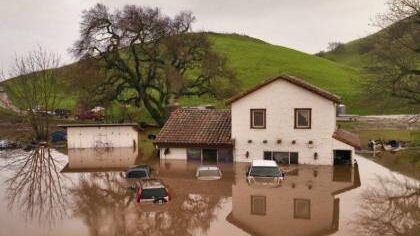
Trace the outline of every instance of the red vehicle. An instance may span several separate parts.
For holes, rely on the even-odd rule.
[[[147,202],[151,202],[161,204],[165,203],[171,200],[171,197],[168,190],[160,180],[154,179],[146,179],[144,180],[140,180],[138,186],[136,195],[136,199],[138,203]]]
[[[75,115],[75,119],[78,120],[92,120],[99,121],[103,120],[103,115],[99,113],[88,110],[88,111],[81,112]]]

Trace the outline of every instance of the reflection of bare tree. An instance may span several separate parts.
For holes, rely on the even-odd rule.
[[[64,191],[61,185],[61,181],[62,177],[59,172],[58,161],[51,155],[49,147],[45,144],[41,144],[35,149],[29,153],[17,156],[7,159],[6,164],[0,168],[2,170],[11,171],[11,176],[5,182],[7,186],[7,195],[9,202],[9,207],[22,211],[27,220],[32,219],[37,219],[43,223],[52,223],[56,220],[64,216],[65,212],[65,204]]]
[[[70,191],[74,198],[73,212],[77,215],[83,217],[90,230],[90,235],[193,235],[196,230],[208,231],[210,223],[215,216],[214,213],[215,208],[219,206],[220,197],[216,196],[206,196],[177,191],[172,201],[164,205],[144,204],[137,204],[134,197],[134,193],[129,191],[126,187],[127,185],[124,178],[117,173],[89,173],[80,177],[80,182],[76,185]]]
[[[379,178],[378,176],[376,187],[369,189],[362,194],[362,200],[361,205],[363,210],[358,216],[357,224],[359,225],[359,231],[364,234],[369,235],[419,235],[420,231],[420,182],[399,180],[396,178],[389,179]]]

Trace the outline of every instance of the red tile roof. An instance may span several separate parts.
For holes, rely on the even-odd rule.
[[[202,109],[191,109],[181,108],[171,113],[171,114],[168,120],[163,127],[154,142],[155,144],[165,146],[232,146],[231,137],[231,114],[229,110]]]
[[[315,86],[308,83],[303,80],[293,76],[287,75],[280,75],[280,76],[266,80],[252,88],[241,93],[229,99],[229,100],[225,103],[230,104],[263,87],[270,84],[275,81],[280,80],[285,80],[291,83],[308,90],[323,97],[332,101],[336,103],[340,103],[341,98],[338,96],[320,88]]]
[[[360,139],[358,135],[350,132],[346,130],[342,129],[338,129],[334,132],[333,137],[333,138],[354,147],[359,150],[361,149],[361,143]]]

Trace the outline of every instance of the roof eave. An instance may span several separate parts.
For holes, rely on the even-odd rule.
[[[338,96],[334,94],[329,93],[329,92],[311,85],[303,80],[289,75],[284,74],[270,79],[268,79],[245,91],[236,95],[229,99],[225,102],[226,105],[230,105],[236,101],[268,85],[275,81],[282,79],[288,81],[288,82],[307,90],[327,99],[332,101],[335,103],[341,103],[341,98]],[[317,89],[320,92],[316,92]]]

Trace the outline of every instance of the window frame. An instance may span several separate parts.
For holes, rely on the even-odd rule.
[[[250,128],[253,129],[266,129],[266,109],[264,108],[259,108],[257,109],[250,109]],[[254,112],[263,112],[263,126],[255,126],[254,121]]]
[[[265,195],[252,195],[250,196],[251,204],[251,208],[250,206],[251,213],[250,211],[251,215],[265,216],[267,213],[267,199]],[[264,208],[263,212],[259,212],[259,211],[255,209],[254,204],[254,199],[257,200],[263,200],[264,204]]]
[[[310,220],[311,218],[311,201],[310,199],[296,198],[295,198],[293,202],[294,202],[294,210],[293,215],[294,219],[303,219]],[[298,211],[297,210],[297,206],[298,202],[307,204],[308,215],[300,215]]]
[[[311,129],[312,127],[312,108],[295,108],[294,111],[294,128],[297,129]],[[307,126],[298,126],[298,122],[297,117],[298,119],[298,112],[300,111],[308,111],[309,113],[309,125]]]

